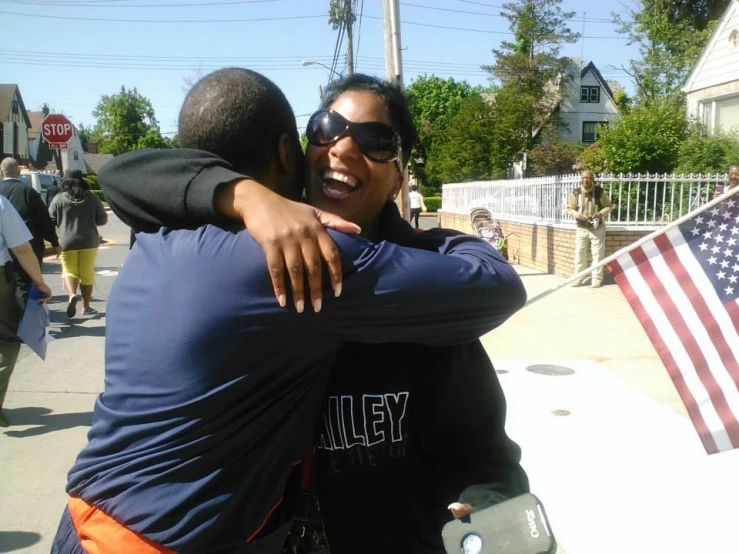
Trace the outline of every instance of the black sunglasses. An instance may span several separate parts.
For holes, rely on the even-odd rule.
[[[320,110],[311,116],[307,124],[306,135],[309,143],[318,146],[326,146],[336,142],[349,132],[360,151],[371,160],[382,163],[396,162],[399,170],[402,174],[402,157],[401,140],[398,134],[390,125],[380,122],[352,122],[332,110]]]

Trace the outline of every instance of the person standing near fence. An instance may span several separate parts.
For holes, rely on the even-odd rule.
[[[569,196],[567,210],[568,215],[574,218],[577,226],[575,250],[575,274],[580,273],[588,267],[587,260],[587,249],[590,244],[592,264],[600,262],[604,258],[606,241],[606,227],[603,219],[611,210],[612,206],[610,198],[605,192],[603,188],[594,184],[594,174],[588,170],[584,170],[581,175],[581,186],[573,189]],[[591,287],[596,288],[602,286],[604,271],[602,267],[592,271],[592,278]],[[570,286],[577,287],[583,285],[586,279],[582,278],[573,282]]]
[[[417,185],[412,185],[409,195],[410,207],[410,217],[409,221],[413,223],[415,218],[415,228],[419,229],[419,217],[422,211],[425,212],[426,210],[423,197],[419,191]]]
[[[717,197],[730,191],[738,187],[739,185],[739,164],[734,164],[729,168],[728,175],[728,181],[726,185],[721,185],[717,186],[716,193],[714,197]]]

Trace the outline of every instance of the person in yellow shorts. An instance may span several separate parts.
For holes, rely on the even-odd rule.
[[[59,241],[62,248],[61,260],[64,285],[69,298],[66,313],[69,318],[76,316],[76,308],[79,298],[76,292],[80,289],[83,303],[82,315],[95,314],[96,310],[90,306],[94,284],[95,264],[100,239],[98,227],[107,223],[107,214],[101,201],[96,195],[91,192],[80,171],[73,171],[62,180],[61,192],[55,196],[49,208],[49,214],[58,228]]]

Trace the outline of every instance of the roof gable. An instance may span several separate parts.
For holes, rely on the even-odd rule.
[[[15,84],[0,84],[0,120],[6,120],[5,117],[10,115],[12,107],[12,102],[14,97],[17,97],[20,107],[22,115],[26,123],[27,127],[31,128],[31,123],[21,95],[18,86]]]
[[[586,66],[582,68],[580,75],[581,80],[588,72],[592,73],[601,86],[607,93],[611,100],[615,102],[613,97],[613,93],[610,87],[605,80],[600,72],[597,68],[591,60]]]
[[[683,92],[688,93],[692,91],[698,76],[712,53],[715,49],[720,38],[730,23],[733,11],[736,10],[739,16],[739,0],[729,1],[729,5],[716,26],[701,55],[690,74],[685,84],[682,88]]]

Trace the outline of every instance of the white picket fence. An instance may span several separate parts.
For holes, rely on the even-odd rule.
[[[608,221],[614,224],[629,226],[659,226],[675,220],[711,199],[718,185],[723,185],[727,180],[727,174],[601,174],[596,176],[595,184],[603,187],[610,197],[613,205]],[[513,180],[484,181],[467,183],[445,184],[442,188],[442,210],[455,213],[468,214],[472,207],[487,207],[494,216],[527,221],[538,221],[552,223],[564,223],[573,221],[565,212],[570,192],[580,184],[580,174],[569,174]]]

